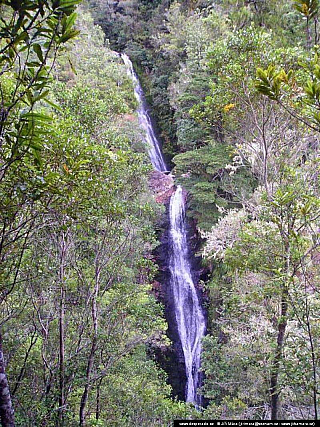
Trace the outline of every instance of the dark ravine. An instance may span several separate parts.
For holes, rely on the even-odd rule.
[[[186,217],[186,193],[181,186],[175,187],[171,176],[172,184],[166,200],[159,200],[165,202],[167,210],[165,230],[162,240],[160,263],[163,273],[160,279],[169,329],[168,334],[173,343],[173,353],[164,357],[164,361],[175,365],[175,374],[171,373],[171,382],[175,394],[181,399],[199,406],[203,403],[198,390],[202,382],[202,375],[200,370],[201,358],[201,342],[206,330],[206,321],[197,284],[199,278],[193,269],[188,239],[188,227]],[[132,78],[136,98],[138,102],[138,113],[140,126],[145,132],[145,141],[151,162],[159,179],[168,172],[161,150],[159,141],[156,137],[146,105],[142,88],[128,56],[123,53],[121,56],[127,68],[128,75]],[[154,175],[153,179],[158,179]]]

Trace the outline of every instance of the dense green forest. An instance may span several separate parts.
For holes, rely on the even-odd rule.
[[[319,164],[320,101],[319,0],[120,0],[0,0],[0,417],[3,426],[115,426],[172,426],[174,419],[215,420],[318,419],[320,392],[320,233]],[[202,408],[177,399],[160,356],[173,346],[166,333],[168,327],[161,292],[156,255],[161,239],[166,208],[150,183],[154,176],[139,124],[134,86],[119,52],[129,55],[142,83],[172,176],[188,191],[188,217],[198,242],[202,273],[199,285],[207,316],[207,334],[203,341],[202,368],[204,380],[200,391],[205,403]]]

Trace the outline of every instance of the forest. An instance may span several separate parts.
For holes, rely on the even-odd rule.
[[[320,407],[320,35],[320,0],[0,0],[0,418],[2,427],[172,427],[174,420],[318,420]],[[162,151],[164,167],[154,167],[146,138],[151,132]]]

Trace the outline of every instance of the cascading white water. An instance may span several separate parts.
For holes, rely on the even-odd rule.
[[[186,386],[186,401],[197,405],[201,405],[201,398],[196,391],[201,384],[200,374],[201,346],[201,341],[205,333],[205,319],[192,277],[188,254],[188,247],[186,231],[185,204],[182,187],[178,186],[175,192],[171,197],[170,202],[169,214],[170,224],[170,243],[169,266],[171,277],[170,283],[172,288],[176,322],[184,358],[187,383]],[[164,173],[167,169],[161,151],[159,143],[154,133],[151,120],[146,108],[143,91],[132,64],[129,58],[126,54],[120,54],[127,68],[128,75],[132,78],[134,85],[134,92],[139,105],[138,111],[139,121],[146,134],[145,138],[150,158],[154,168]]]
[[[153,167],[157,170],[163,172],[168,171],[162,155],[159,142],[156,137],[153,128],[151,120],[146,107],[143,90],[135,72],[131,61],[127,55],[123,53],[121,56],[127,68],[128,75],[132,78],[134,85],[134,93],[139,105],[138,110],[139,121],[142,128],[145,132],[145,138],[149,154]]]
[[[201,341],[205,333],[205,320],[192,277],[190,264],[188,260],[188,251],[186,231],[185,204],[182,187],[178,186],[176,192],[171,196],[169,213],[170,217],[170,227],[171,249],[169,265],[171,274],[171,281],[173,292],[175,307],[175,315],[180,339],[184,356],[187,382],[186,389],[186,401],[201,405],[201,399],[197,392],[197,388],[201,385],[200,376]]]

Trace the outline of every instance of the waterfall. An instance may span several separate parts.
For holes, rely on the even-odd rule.
[[[170,242],[168,258],[169,258],[170,284],[172,291],[177,329],[184,357],[186,377],[187,381],[185,393],[185,401],[201,406],[201,396],[196,392],[201,383],[200,365],[201,357],[201,340],[205,333],[205,319],[192,276],[189,260],[187,236],[186,230],[185,201],[182,187],[178,185],[175,193],[171,196],[169,210],[170,229],[169,238]],[[125,53],[121,56],[127,68],[127,73],[133,79],[135,95],[139,105],[138,112],[140,125],[145,132],[145,138],[150,158],[154,168],[162,173],[167,170],[161,151],[160,145],[154,133],[151,120],[147,110],[142,88],[129,58]]]
[[[132,62],[126,54],[120,54],[127,68],[127,73],[131,78],[134,84],[134,90],[135,96],[138,102],[138,113],[140,126],[144,130],[145,134],[145,140],[150,158],[153,166],[156,170],[163,172],[168,171],[162,155],[159,142],[156,137],[154,131],[150,117],[146,107],[143,90],[141,86],[137,76],[133,68]]]
[[[200,374],[201,340],[205,333],[205,320],[192,277],[190,265],[188,258],[188,251],[186,231],[185,208],[185,204],[182,187],[178,186],[176,192],[171,196],[169,213],[170,217],[170,228],[171,250],[169,264],[171,275],[171,283],[174,297],[175,313],[176,320],[184,356],[187,382],[186,391],[186,401],[201,405],[201,398],[197,393],[197,389],[201,384]]]

